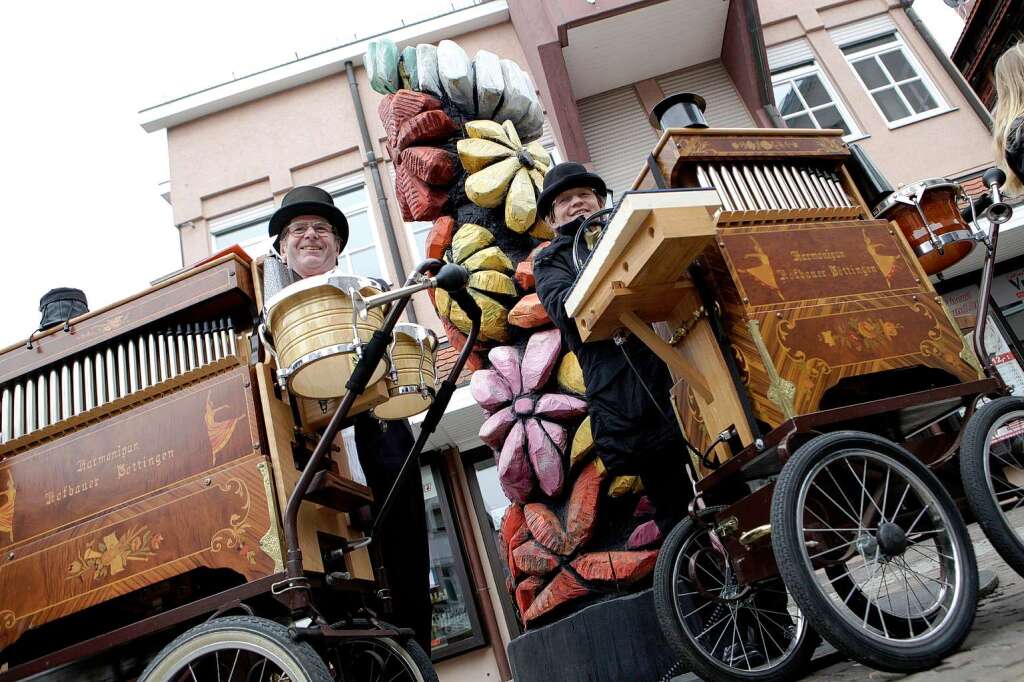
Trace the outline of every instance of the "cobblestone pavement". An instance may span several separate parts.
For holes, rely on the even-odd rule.
[[[911,680],[915,682],[961,682],[975,680],[988,682],[1024,680],[1024,580],[1008,567],[996,553],[975,524],[970,529],[979,567],[993,572],[999,577],[999,587],[980,601],[973,629],[962,649],[933,670],[907,675],[881,672],[848,660],[826,645],[821,648],[813,663],[814,671],[804,679],[834,682],[850,682],[866,680]],[[672,682],[691,682],[699,679],[693,673],[674,678]]]

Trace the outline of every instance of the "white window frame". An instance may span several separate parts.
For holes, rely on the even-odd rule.
[[[379,227],[370,206],[371,200],[369,188],[362,174],[354,174],[317,185],[331,194],[332,198],[361,188],[365,192],[366,200],[365,204],[359,204],[343,209],[347,219],[364,212],[368,215],[372,245],[359,248],[355,252],[362,252],[374,247],[376,255],[381,278],[386,280],[390,279],[388,266],[379,237]],[[351,257],[353,251],[347,246],[339,256],[338,263],[342,269],[364,277],[366,273],[358,273],[353,271]]]
[[[211,253],[216,253],[227,246],[217,247],[216,238],[234,231],[268,220],[276,209],[273,201],[267,201],[254,206],[211,219],[207,223]],[[256,257],[268,252],[270,241],[268,234],[241,242],[235,242],[252,256]],[[261,249],[250,249],[263,242],[267,242]]]
[[[854,118],[825,73],[816,62],[785,69],[772,74],[772,89],[789,81],[805,107],[800,113],[789,115],[790,118],[810,113],[814,110],[824,108],[830,105],[822,105],[815,107],[809,106],[796,84],[796,80],[812,75],[817,76],[831,100],[831,105],[835,106],[849,129],[850,133],[843,136],[843,140],[847,142],[867,138],[866,134],[861,131]],[[780,116],[785,120],[787,116],[782,115],[780,110]],[[812,121],[817,122],[812,116]]]
[[[850,52],[850,45],[840,46],[849,67],[867,94],[872,104],[889,129],[894,129],[949,112],[953,109],[939,90],[898,31],[887,34],[884,33],[858,42],[865,42],[890,36],[891,40],[885,43]],[[900,51],[936,104],[936,108],[917,114],[897,86],[914,79],[905,79],[901,81],[894,79],[885,65],[878,57],[881,53],[893,51],[894,46]],[[889,79],[889,84],[874,89],[875,91],[892,87],[911,115],[890,122],[873,96],[872,91],[863,80],[853,63],[872,56]]]

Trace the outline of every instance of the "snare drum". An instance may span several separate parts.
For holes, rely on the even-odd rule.
[[[975,245],[971,229],[961,216],[957,203],[957,198],[963,195],[962,188],[957,184],[941,178],[932,178],[902,187],[881,201],[872,211],[875,217],[896,222],[914,251],[924,270],[929,275],[938,273],[967,257]]]
[[[373,413],[378,419],[389,420],[407,418],[425,411],[432,404],[435,393],[436,355],[438,341],[434,332],[417,324],[397,324],[394,331],[394,341],[389,351],[391,369],[386,378],[390,398],[386,402],[374,408]]]
[[[345,386],[358,359],[358,348],[369,341],[374,332],[382,328],[387,311],[387,305],[368,309],[365,319],[355,313],[352,304],[352,291],[366,297],[382,293],[373,281],[333,270],[325,274],[309,277],[286,287],[268,301],[265,306],[267,324],[273,336],[274,346],[267,344],[278,363],[278,377],[285,382],[290,393],[307,398],[322,399],[342,397],[347,391]],[[382,360],[369,379],[371,385],[383,377],[387,369],[386,360]]]

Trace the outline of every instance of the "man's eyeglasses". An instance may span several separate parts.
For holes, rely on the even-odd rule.
[[[328,223],[297,223],[290,225],[285,236],[292,237],[301,238],[308,230],[312,229],[317,237],[325,238],[333,234],[333,229]]]

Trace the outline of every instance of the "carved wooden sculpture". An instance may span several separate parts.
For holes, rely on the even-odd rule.
[[[396,167],[396,191],[406,219],[435,221],[426,241],[426,256],[463,264],[471,270],[470,291],[485,315],[471,386],[472,395],[489,415],[479,437],[494,450],[501,486],[512,503],[499,529],[509,586],[525,625],[542,624],[598,598],[608,598],[629,590],[652,572],[657,552],[649,547],[659,539],[636,477],[607,478],[603,464],[594,455],[579,364],[572,354],[564,354],[561,340],[534,292],[532,259],[553,235],[550,227],[537,215],[536,199],[552,160],[537,140],[542,131],[543,118],[531,79],[517,64],[482,50],[471,60],[458,45],[449,41],[402,50],[385,40],[372,42],[366,59],[373,87],[386,96],[379,109]],[[452,344],[461,349],[469,321],[450,297],[439,291],[433,299]]]

